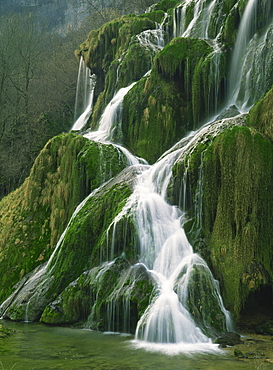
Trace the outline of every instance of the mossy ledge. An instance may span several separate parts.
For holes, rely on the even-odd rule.
[[[144,311],[151,301],[155,293],[156,284],[151,275],[147,270],[144,265],[138,264],[131,266],[126,259],[120,257],[109,263],[108,262],[85,272],[79,276],[79,278],[71,283],[54,302],[50,303],[45,309],[41,317],[40,321],[50,324],[66,324],[77,323],[86,328],[97,330],[130,332],[134,333],[136,328],[137,322]]]
[[[0,296],[2,300],[9,295],[14,284],[37,266],[48,259],[75,208],[89,193],[111,177],[121,171],[126,165],[126,159],[111,145],[102,145],[91,141],[81,136],[69,133],[59,135],[48,142],[37,158],[29,176],[20,188],[1,200],[0,215],[0,271],[2,278]]]

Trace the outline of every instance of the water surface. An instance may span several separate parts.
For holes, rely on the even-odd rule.
[[[8,370],[12,368],[16,370],[41,369],[94,369],[98,370],[107,369],[123,370],[166,369],[178,370],[185,369],[219,369],[223,370],[238,369],[256,369],[255,365],[236,358],[231,350],[219,350],[213,354],[197,354],[187,355],[179,353],[174,355],[169,355],[136,347],[133,336],[114,334],[105,334],[93,331],[63,327],[54,327],[36,323],[23,323],[3,321],[2,324],[18,331],[15,335],[1,340],[0,351],[0,369]]]

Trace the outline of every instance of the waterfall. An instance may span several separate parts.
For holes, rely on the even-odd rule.
[[[130,268],[144,264],[155,281],[156,293],[152,301],[138,321],[135,336],[137,345],[158,344],[181,344],[195,350],[209,348],[212,343],[210,336],[206,317],[201,315],[203,326],[196,322],[190,308],[192,296],[200,295],[207,289],[223,319],[223,330],[232,330],[230,315],[224,306],[218,284],[205,261],[193,249],[185,233],[187,186],[187,168],[181,186],[182,201],[179,207],[169,204],[167,200],[167,189],[172,176],[172,170],[177,161],[186,161],[199,145],[213,139],[221,132],[235,125],[240,125],[244,116],[241,114],[231,119],[212,120],[182,139],[160,157],[154,165],[148,165],[144,159],[136,157],[122,146],[122,107],[124,98],[127,93],[134,91],[135,81],[117,91],[105,108],[95,131],[83,131],[92,111],[95,84],[95,80],[81,58],[79,65],[75,110],[75,122],[71,130],[77,131],[86,138],[100,143],[113,145],[127,157],[128,166],[135,166],[137,175],[132,193],[119,214],[114,217],[107,230],[108,242],[106,253],[107,262],[103,259],[101,250],[101,269],[97,279],[112,266],[114,257],[114,242],[118,223],[129,214],[133,219],[137,234],[137,248],[139,245],[139,261]],[[273,23],[269,16],[263,33],[256,34],[255,23],[257,0],[249,0],[243,14],[231,60],[229,89],[226,109],[232,104],[237,105],[240,111],[245,112],[266,90],[269,79],[266,71],[273,61],[273,51],[268,46],[273,34]],[[222,0],[184,0],[174,10],[173,37],[189,37],[205,39],[213,48],[210,74],[215,83],[208,87],[208,101],[212,95],[216,113],[218,108],[220,58],[222,53],[219,37],[222,30],[221,20],[224,13]],[[35,271],[25,283],[20,293],[21,286],[0,306],[4,312],[15,295],[19,292],[20,296],[39,287],[43,288],[47,283],[46,279],[41,285],[41,279],[55,268],[64,238],[74,219],[89,199],[101,189],[100,187],[85,198],[77,207],[59,240],[48,262]],[[151,51],[151,57],[165,46],[166,34],[164,28],[165,17],[163,22],[154,29],[141,32],[136,36],[136,40],[143,47]],[[107,308],[108,326],[109,330],[114,330],[114,318],[120,308],[115,300],[115,292],[112,293],[113,301],[109,300]],[[202,203],[202,183],[203,171],[202,164],[199,170],[199,182],[195,196],[198,204]],[[130,302],[128,298],[124,302],[124,321],[128,322]],[[198,206],[195,216],[198,227],[202,227],[202,209]],[[28,320],[31,305],[29,299],[26,305],[26,320]],[[122,60],[119,60],[115,87],[117,84]],[[190,81],[185,80],[186,94],[189,94]],[[215,91],[211,92],[212,85],[216,86]],[[193,284],[196,278],[200,284]],[[187,60],[184,68],[188,68]],[[36,298],[35,293],[30,298]],[[255,74],[255,86],[253,80]]]
[[[83,57],[81,57],[80,60],[78,74],[76,93],[74,115],[74,123],[71,130],[74,131],[81,130],[86,124],[92,112],[94,92],[96,81],[96,76],[90,74],[90,69],[86,66],[84,62]]]
[[[159,293],[157,297],[147,309],[139,321],[136,332],[136,339],[157,343],[177,343],[190,344],[210,343],[210,339],[197,327],[188,310],[187,303],[188,286],[193,269],[200,269],[209,277],[213,292],[226,319],[226,330],[233,330],[229,314],[225,309],[221,298],[218,286],[205,262],[201,257],[194,253],[192,247],[188,241],[183,228],[184,216],[184,211],[174,206],[169,205],[166,201],[166,195],[167,183],[171,176],[171,169],[178,158],[184,157],[193,152],[197,145],[208,137],[215,137],[220,132],[234,124],[229,119],[214,123],[209,123],[190,135],[177,144],[154,165],[139,175],[132,197],[135,199],[135,217],[138,231],[141,254],[140,261],[146,265],[153,273],[158,284]],[[180,273],[183,277],[178,289],[175,289]]]
[[[249,0],[243,15],[238,32],[233,54],[231,66],[230,77],[230,105],[236,104],[241,86],[242,78],[248,78],[248,76],[243,77],[242,73],[244,65],[244,61],[250,39],[253,34],[254,30],[256,11],[255,13],[256,8],[257,0]]]
[[[256,34],[257,12],[258,0],[249,0],[243,14],[237,36],[232,58],[229,76],[229,82],[228,105],[236,105],[241,112],[247,112],[256,101],[271,87],[270,80],[268,73],[273,60],[273,53],[272,48],[268,46],[272,37],[273,27],[272,15],[270,18],[270,13],[265,15],[266,22],[265,23],[265,32],[261,34]]]
[[[136,36],[137,39],[142,47],[146,48],[153,52],[156,52],[162,49],[165,45],[165,40],[166,34],[164,31],[164,24],[168,16],[166,13],[161,24],[156,24],[156,29],[150,30],[149,29],[142,32]]]
[[[174,37],[189,37],[196,38],[209,39],[209,28],[210,22],[213,16],[214,8],[217,4],[217,0],[211,0],[210,2],[202,0],[186,0],[174,9]],[[193,16],[190,22],[187,23],[187,14],[190,8],[193,8]]]
[[[125,96],[128,92],[135,84],[134,82],[128,86],[119,90],[114,96],[110,102],[106,107],[101,117],[97,131],[91,131],[84,135],[86,137],[92,140],[104,142],[114,141],[114,138],[118,138],[118,142],[122,140],[121,135],[121,129],[120,124],[121,126],[122,112],[122,103]]]

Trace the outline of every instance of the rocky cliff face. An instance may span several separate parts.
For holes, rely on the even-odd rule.
[[[154,162],[167,150],[190,131],[195,130],[213,116],[219,127],[200,133],[190,151],[180,156],[174,165],[168,187],[168,201],[185,210],[187,219],[184,228],[195,251],[204,257],[219,282],[224,302],[237,321],[250,296],[258,303],[255,293],[265,288],[272,291],[273,265],[272,243],[273,195],[272,90],[273,78],[270,71],[258,92],[260,99],[248,113],[234,119],[228,117],[239,114],[237,108],[229,107],[216,118],[216,114],[227,102],[227,85],[234,46],[247,2],[234,0],[216,3],[203,37],[199,37],[189,26],[194,18],[193,5],[183,9],[184,2],[163,0],[142,16],[129,15],[108,23],[91,33],[76,53],[97,77],[93,111],[88,124],[92,130],[98,126],[102,112],[116,91],[135,82],[134,86],[124,98],[120,137],[124,146],[149,162]],[[1,288],[2,312],[6,318],[23,320],[28,314],[28,319],[54,323],[88,322],[88,327],[105,330],[134,331],[138,320],[157,294],[157,284],[149,270],[139,262],[139,241],[131,213],[120,213],[130,196],[138,169],[126,169],[126,160],[113,145],[95,143],[77,134],[63,134],[50,141],[37,158],[30,176],[20,188],[1,201]],[[212,332],[224,330],[222,314],[209,315],[215,305],[208,295],[212,289],[208,280],[197,273],[192,278],[191,285],[203,283],[203,298],[195,290],[188,302],[190,312],[203,329],[211,326]],[[253,33],[260,37],[269,26],[266,44],[272,39],[270,20],[273,11],[270,6],[263,21],[259,16]],[[182,37],[178,37],[178,23],[173,20],[185,9]],[[89,193],[90,195],[70,222],[67,232],[61,237],[75,208]],[[268,5],[260,2],[256,11],[261,16]],[[202,312],[201,299],[205,299],[207,315]],[[272,57],[267,47],[263,52],[269,62]],[[175,289],[179,292],[179,278]],[[106,185],[99,186],[112,178]],[[214,43],[217,38],[217,51]]]

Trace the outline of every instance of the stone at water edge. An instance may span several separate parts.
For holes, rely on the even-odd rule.
[[[218,343],[220,347],[224,348],[227,346],[233,346],[237,344],[242,344],[243,342],[242,340],[241,342],[241,337],[239,334],[232,332],[229,332],[225,333],[216,339],[215,342],[217,345]]]

